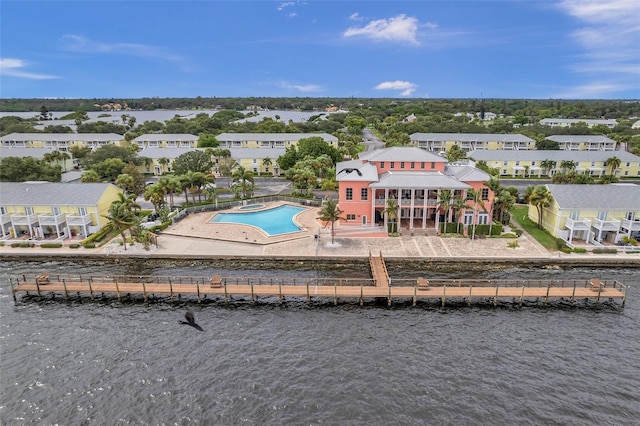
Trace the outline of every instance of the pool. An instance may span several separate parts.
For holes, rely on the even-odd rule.
[[[301,228],[296,225],[293,220],[295,216],[307,208],[288,205],[283,205],[273,208],[259,211],[242,213],[219,213],[210,221],[213,223],[230,223],[247,225],[256,227],[264,231],[267,235],[272,236],[301,231]]]

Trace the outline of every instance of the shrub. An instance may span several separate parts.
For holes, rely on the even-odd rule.
[[[507,247],[512,248],[514,249],[519,247],[519,244],[517,240],[514,240],[507,243]]]
[[[593,251],[594,254],[615,254],[617,253],[617,249],[613,248],[595,248]]]
[[[572,249],[568,247],[563,247],[558,250],[564,253],[568,254],[572,252]]]
[[[16,243],[12,243],[11,246],[13,248],[28,248],[35,247],[35,245],[34,243],[24,242],[14,242]]]
[[[95,248],[96,246],[96,244],[91,242],[86,242],[82,244],[85,248],[90,249]]]
[[[76,243],[71,243],[73,244],[69,244],[69,248],[74,249],[76,249],[80,247],[80,244]]]
[[[516,235],[518,237],[522,236],[523,232],[522,230],[518,228],[514,228],[513,231]]]
[[[567,248],[566,242],[561,238],[557,238],[556,237],[555,242],[557,249],[562,251],[562,249]]]
[[[4,247],[5,243],[0,241],[0,247]]]
[[[572,251],[575,253],[579,253],[584,254],[582,253],[587,253],[587,249],[585,248],[574,248]]]
[[[517,235],[514,233],[506,233],[501,235],[503,236],[501,237],[506,238],[517,238]]]
[[[59,248],[63,247],[63,244],[61,243],[44,243],[40,244],[41,249],[42,248]]]

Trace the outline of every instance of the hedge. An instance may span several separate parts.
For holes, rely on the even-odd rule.
[[[41,249],[42,248],[59,248],[63,247],[63,244],[61,243],[44,243],[40,244]]]

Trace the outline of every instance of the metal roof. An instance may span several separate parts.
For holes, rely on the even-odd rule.
[[[353,160],[349,161],[341,162],[336,165],[336,181],[353,181],[376,182],[378,181],[377,167],[370,163],[363,163],[359,160]]]
[[[299,141],[300,139],[314,137],[319,137],[326,141],[337,142],[338,138],[327,133],[222,133],[216,136],[216,140],[221,142],[228,141],[287,141]]]
[[[390,188],[419,189],[431,188],[432,189],[467,189],[471,186],[459,181],[455,178],[438,172],[387,172],[380,176],[379,181],[370,185],[371,188]]]
[[[18,157],[22,158],[31,157],[39,159],[43,158],[45,154],[52,153],[59,150],[52,148],[38,148],[16,147],[0,147],[0,158],[14,157]],[[66,153],[71,157],[72,157],[71,153]]]
[[[560,124],[564,123],[569,124],[573,124],[581,122],[588,124],[606,124],[604,125],[616,124],[618,123],[616,119],[577,119],[555,118],[546,118],[540,120],[540,124],[552,123],[556,123]]]
[[[82,141],[123,141],[125,136],[113,133],[12,133],[7,135],[0,137],[0,141],[18,141],[22,142],[39,141],[65,142]]]
[[[275,161],[279,157],[285,154],[286,150],[285,148],[227,148],[230,152],[232,158],[237,159],[262,159],[269,158]]]
[[[173,159],[185,153],[193,151],[205,151],[201,148],[180,147],[162,148],[152,147],[148,147],[138,151],[137,156],[140,157],[145,157],[153,159],[158,159],[162,158]]]
[[[504,142],[526,142],[531,143],[535,141],[521,134],[484,134],[462,133],[415,133],[409,136],[412,141],[449,141],[472,142],[480,141],[489,142],[493,141]]]
[[[605,161],[610,158],[615,156],[624,162],[640,162],[640,157],[634,155],[624,151],[578,151],[556,150],[475,150],[467,153],[467,156],[477,161],[536,161],[550,160],[555,161],[569,160],[581,162],[582,161]]]
[[[372,151],[361,153],[359,157],[360,159],[374,162],[391,161],[420,162],[446,162],[447,160],[443,157],[433,152],[421,148],[413,147],[391,147],[389,148],[377,149]]]
[[[575,184],[571,185],[549,184],[547,186],[551,192],[560,209],[571,209],[613,211],[621,211],[625,212],[630,211],[640,212],[640,186],[634,184],[582,185]]]
[[[599,142],[614,143],[615,141],[605,136],[599,135],[554,135],[546,137],[546,139],[558,142]]]
[[[462,181],[485,182],[487,181],[492,177],[490,175],[482,170],[476,168],[469,165],[448,164],[445,169],[445,173],[448,175],[453,176],[459,180]]]
[[[113,185],[109,183],[63,183],[41,182],[26,182],[22,183],[12,182],[2,182],[0,185],[0,205],[7,206],[95,206],[108,187]]]
[[[197,141],[200,137],[190,134],[143,134],[133,139],[132,142],[157,141]]]

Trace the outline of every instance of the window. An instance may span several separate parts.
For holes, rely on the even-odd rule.
[[[504,161],[503,164],[503,166],[507,166],[508,165],[508,161]]]
[[[85,216],[89,213],[87,213],[87,209],[84,207],[79,207],[78,210],[78,214],[81,216]]]
[[[400,164],[400,168],[403,169],[405,168],[405,162],[401,162]]]
[[[425,162],[421,162],[421,169],[424,169],[425,167]]]
[[[61,214],[60,209],[59,207],[52,207],[52,213],[55,217],[56,216]]]
[[[579,219],[579,211],[575,211],[575,210],[570,212],[570,216],[569,216],[571,220],[575,220],[574,221]]]
[[[489,198],[489,189],[487,188],[482,188],[481,193],[481,197],[484,201],[485,200]]]
[[[431,168],[432,170],[435,169],[435,162],[431,162]]]
[[[465,211],[464,216],[464,223],[465,225],[469,225],[473,223],[473,211]]]
[[[356,219],[356,215],[354,214],[347,214],[346,216],[346,220],[349,221],[351,220],[352,221]]]
[[[411,162],[410,164],[410,168],[413,169],[415,168],[415,162]]]
[[[395,162],[390,162],[390,167],[391,169],[395,168]]]
[[[26,206],[24,209],[25,210],[25,214],[28,215],[33,215],[34,213],[33,207]]]
[[[385,165],[384,161],[382,162],[380,162],[380,166],[383,170],[385,166]]]
[[[478,221],[478,225],[479,224],[485,225],[489,223],[489,214],[484,212],[480,212],[482,213],[479,213]]]
[[[353,198],[353,188],[346,188],[346,200],[352,200]]]
[[[365,201],[368,200],[368,188],[361,188],[361,200]]]
[[[605,211],[599,211],[598,214],[597,219],[602,220],[606,220],[607,216],[607,212]]]

